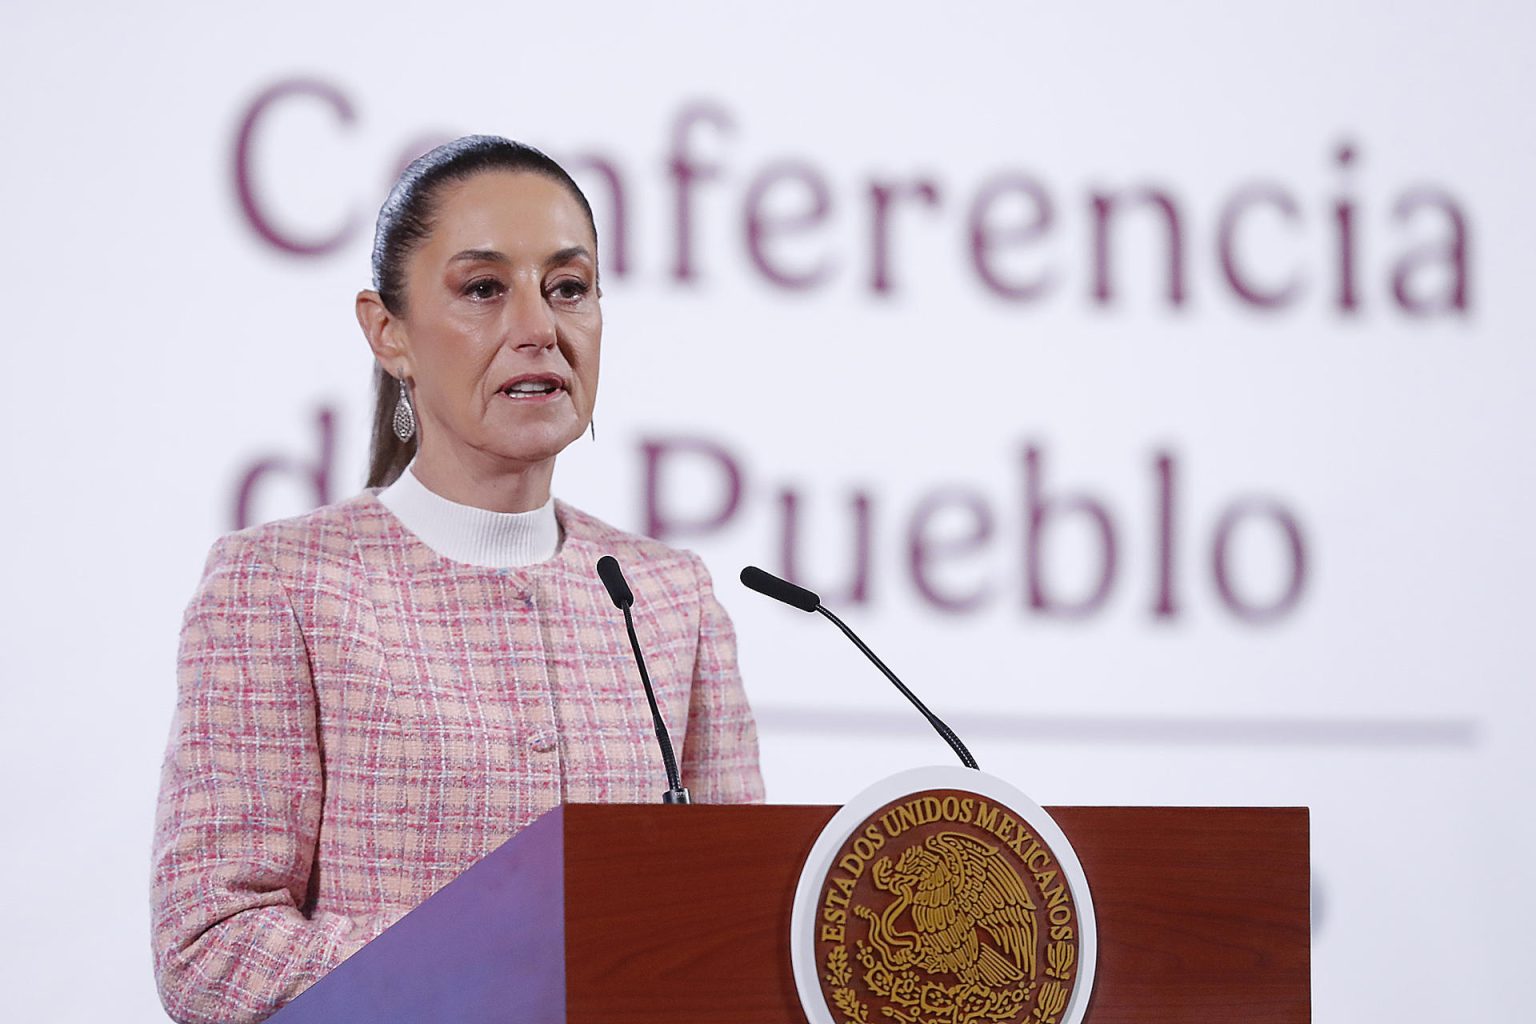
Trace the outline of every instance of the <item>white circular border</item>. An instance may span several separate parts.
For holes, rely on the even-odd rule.
[[[839,1024],[828,1008],[821,988],[815,938],[822,884],[833,866],[833,858],[856,826],[881,807],[906,795],[933,789],[966,790],[994,800],[1021,815],[1051,849],[1067,879],[1078,916],[1079,932],[1078,978],[1059,1024],[1077,1024],[1084,1014],[1093,989],[1096,961],[1096,921],[1086,876],[1073,848],[1055,821],[1041,807],[1016,787],[997,777],[972,769],[954,766],[932,766],[905,771],[879,781],[854,797],[828,821],[803,865],[792,907],[790,945],[793,973],[800,1000],[810,1024]]]

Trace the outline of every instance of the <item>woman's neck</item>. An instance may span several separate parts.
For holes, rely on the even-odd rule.
[[[465,456],[424,450],[418,454],[408,470],[430,491],[454,503],[488,511],[510,513],[531,511],[547,504],[550,498],[554,458],[535,463],[509,467],[499,458],[493,466]]]

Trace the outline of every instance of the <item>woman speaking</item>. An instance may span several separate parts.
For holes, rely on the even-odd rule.
[[[615,529],[550,497],[556,457],[592,424],[602,328],[597,243],[591,209],[568,173],[536,149],[478,135],[433,150],[406,169],[381,210],[373,252],[374,287],[356,297],[357,316],[379,365],[370,489],[354,499],[219,540],[185,618],[180,648],[177,708],[161,783],[153,861],[153,936],[157,978],[166,1008],[179,1022],[261,1021],[514,833],[562,802],[656,802],[662,787],[655,739],[623,625],[593,568],[601,555],[616,555],[646,610],[639,629],[661,709],[680,749],[683,782],[701,802],[761,801],[755,727],[738,678],[732,629],[698,557]]]

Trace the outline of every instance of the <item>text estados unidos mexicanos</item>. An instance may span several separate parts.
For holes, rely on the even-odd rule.
[[[852,893],[867,867],[888,842],[913,827],[939,822],[973,825],[991,834],[1015,854],[1031,875],[1039,889],[1050,926],[1051,940],[1072,940],[1075,936],[1070,892],[1048,849],[1026,826],[1005,809],[978,797],[922,796],[894,808],[854,836],[828,876],[821,909],[820,941],[844,943]]]

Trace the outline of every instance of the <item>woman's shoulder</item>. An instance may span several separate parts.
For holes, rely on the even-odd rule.
[[[675,548],[658,540],[621,529],[562,501],[556,500],[556,513],[566,546],[576,546],[594,558],[611,554],[628,573],[632,566],[671,567],[696,576],[703,574],[703,565],[698,555],[687,549]]]
[[[388,531],[389,515],[370,490],[354,497],[318,508],[302,514],[257,525],[223,536],[214,543],[205,566],[205,575],[227,568],[263,566],[283,575],[308,575],[328,565],[355,560],[359,541]]]

